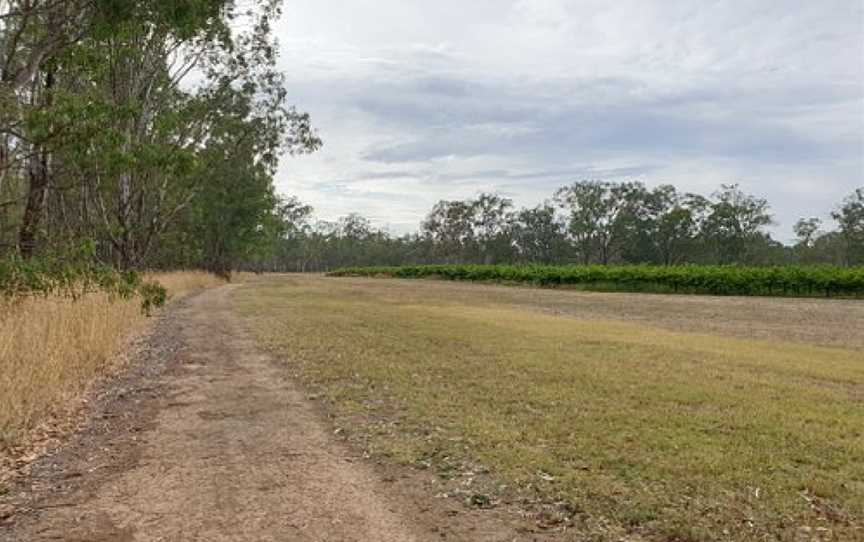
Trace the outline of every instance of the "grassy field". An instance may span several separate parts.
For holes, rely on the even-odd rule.
[[[118,350],[126,339],[146,322],[139,299],[118,300],[101,293],[92,293],[77,301],[63,298],[33,297],[12,302],[0,300],[0,451],[20,445],[34,428],[76,405],[76,401],[93,381],[116,367]],[[176,272],[150,276],[164,285],[171,297],[177,298],[197,289],[223,282],[212,275],[196,272]]]
[[[842,324],[864,330],[864,308],[855,301],[700,299],[697,305],[685,296],[596,294],[436,282],[284,276],[249,284],[237,293],[236,305],[263,342],[280,354],[316,395],[323,396],[337,424],[378,458],[433,470],[450,483],[451,492],[472,504],[521,503],[552,527],[570,526],[577,539],[617,540],[621,535],[653,540],[851,540],[864,538],[864,350]]]

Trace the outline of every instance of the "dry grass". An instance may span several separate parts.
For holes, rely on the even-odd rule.
[[[144,278],[147,280],[156,280],[168,290],[169,299],[176,299],[181,298],[189,294],[203,289],[221,285],[225,283],[224,280],[212,274],[200,271],[179,271],[167,273],[154,273],[146,274]]]
[[[500,498],[534,499],[557,504],[587,540],[639,536],[653,540],[861,540],[864,509],[864,361],[859,350],[817,346],[784,340],[758,340],[657,328],[641,322],[623,321],[544,314],[528,290],[518,306],[509,290],[500,304],[486,290],[481,303],[458,285],[448,296],[446,284],[428,293],[410,293],[392,281],[349,281],[309,277],[287,277],[258,282],[240,290],[236,304],[265,343],[289,360],[306,382],[323,393],[342,427],[349,427],[380,457],[437,470],[445,478],[455,478],[477,504]],[[714,318],[736,321],[737,314],[718,301]],[[494,484],[477,487],[476,474],[488,470]],[[656,311],[662,310],[661,297],[651,296]],[[562,297],[585,295],[559,291]]]
[[[141,313],[139,300],[113,300],[101,293],[88,295],[77,301],[54,298],[32,298],[0,305],[0,450],[18,445],[33,428],[75,405],[92,381],[118,367],[119,351],[127,338],[142,329],[147,319]],[[172,299],[182,297],[193,291],[222,283],[217,277],[199,272],[177,272],[147,276],[163,283]]]

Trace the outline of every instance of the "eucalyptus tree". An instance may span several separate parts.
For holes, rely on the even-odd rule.
[[[251,265],[262,265],[278,252],[280,240],[309,226],[298,222],[307,218],[312,209],[294,200],[283,201],[276,196],[273,187],[273,178],[281,155],[311,152],[320,146],[321,142],[311,129],[309,117],[288,106],[283,78],[276,70],[272,48],[267,51],[267,29],[262,22],[253,35],[263,49],[251,51],[261,55],[253,64],[251,56],[225,70],[211,73],[211,79],[218,82],[194,98],[205,108],[202,116],[206,137],[193,148],[194,167],[185,174],[173,176],[173,183],[159,188],[172,198],[168,212],[160,222],[164,228],[171,224],[172,213],[179,213],[186,221],[177,229],[182,233],[191,230],[200,250],[200,265],[215,272],[226,273],[242,262]]]
[[[43,66],[104,22],[103,16],[109,12],[112,2],[85,0],[0,0],[0,81],[7,92],[27,91]]]
[[[622,222],[628,214],[636,212],[639,194],[644,190],[644,186],[637,182],[628,182],[618,183],[586,180],[573,183],[556,191],[554,198],[556,202],[568,215],[568,232],[574,243],[583,264],[595,261],[606,265],[614,257],[621,246],[624,236]]]
[[[604,212],[605,200],[608,189],[607,184],[599,181],[581,181],[558,189],[554,195],[554,200],[558,206],[568,214],[567,231],[574,245],[581,263],[590,264],[594,255],[600,221]]]
[[[647,193],[646,204],[648,242],[656,255],[655,262],[665,265],[679,264],[694,257],[696,239],[707,208],[707,199],[695,194],[681,194],[673,185],[662,185]]]
[[[321,145],[308,116],[289,107],[283,77],[275,67],[276,52],[270,24],[280,15],[280,0],[267,0],[250,6],[230,0],[90,0],[78,2],[71,0],[22,0],[6,4],[17,6],[2,19],[4,27],[23,30],[2,35],[4,71],[2,134],[26,160],[17,170],[17,190],[1,190],[11,201],[0,200],[0,210],[6,217],[18,212],[17,247],[24,257],[34,254],[42,240],[56,241],[68,232],[75,238],[95,238],[101,256],[124,268],[145,265],[162,238],[177,224],[191,224],[191,216],[201,217],[208,204],[218,208],[219,194],[235,198],[238,214],[247,200],[223,187],[229,171],[234,183],[248,182],[260,207],[276,208],[271,176],[282,152],[307,152]],[[50,40],[52,24],[80,4],[82,11],[53,30],[63,36]],[[29,85],[15,86],[28,73]],[[6,144],[0,157],[7,157],[12,146]],[[3,173],[14,170],[4,158]]]
[[[280,200],[277,213],[285,225],[283,234],[277,242],[277,248],[272,266],[272,270],[280,270],[305,271],[307,263],[306,242],[312,231],[312,218],[314,211],[312,206],[304,203],[295,196]]]
[[[186,1],[172,9],[165,2],[130,4],[119,9],[131,11],[109,33],[97,35],[83,43],[81,77],[90,84],[90,99],[109,109],[111,121],[92,139],[83,154],[92,159],[82,178],[89,207],[95,210],[96,235],[109,243],[112,261],[123,268],[143,265],[158,238],[201,191],[202,181],[213,178],[206,170],[214,164],[208,155],[208,143],[224,139],[223,123],[236,124],[235,108],[252,107],[242,104],[243,86],[243,79],[254,77],[258,63],[242,69],[236,60],[256,53],[252,38],[232,32],[233,3],[226,0]],[[183,85],[192,72],[204,80],[196,90],[190,91]],[[265,2],[253,18],[266,20],[275,6]],[[253,21],[249,34],[270,31],[258,21]],[[91,55],[98,55],[104,61],[87,62]],[[226,77],[237,85],[225,84]]]
[[[376,234],[369,219],[355,212],[341,217],[337,220],[333,238],[332,257],[331,265],[336,266],[344,265],[348,266],[363,265],[368,259],[368,252]]]
[[[31,225],[23,230],[24,250],[29,253],[36,233],[36,222],[40,218],[48,184],[51,156],[45,145],[46,134],[37,135],[29,132],[28,113],[51,108],[54,102],[53,95],[56,84],[56,58],[91,30],[99,4],[80,0],[1,0],[0,5],[0,213],[8,224],[13,213]]]
[[[736,184],[724,185],[712,195],[707,214],[701,228],[702,239],[713,249],[715,261],[720,264],[737,263],[751,263],[752,259],[757,256],[757,249],[765,244],[767,237],[764,228],[772,223],[772,218],[767,200],[746,194]]]
[[[842,237],[844,243],[845,261],[846,265],[859,265],[864,264],[864,187],[859,187],[852,192],[831,215],[839,224],[839,233]]]
[[[43,231],[50,191],[77,185],[68,172],[79,173],[87,164],[81,149],[102,133],[103,144],[111,132],[115,136],[118,124],[126,126],[125,141],[112,144],[128,153],[132,136],[149,132],[155,116],[145,107],[161,96],[159,90],[165,87],[165,58],[185,44],[198,40],[209,33],[229,5],[227,0],[132,1],[120,2],[109,0],[20,0],[6,3],[8,10],[3,15],[3,100],[6,105],[0,128],[3,132],[4,165],[0,169],[7,173],[17,160],[10,160],[11,148],[16,151],[23,206],[17,244],[22,255],[28,256],[36,250],[37,234]],[[131,202],[128,197],[119,214],[127,212]]]
[[[0,195],[9,170],[21,165],[21,161],[26,159],[29,143],[23,133],[23,115],[25,110],[40,100],[39,96],[45,84],[45,68],[66,50],[93,30],[100,22],[99,14],[104,10],[106,2],[97,2],[89,0],[0,0]]]
[[[433,252],[432,257],[448,263],[456,263],[470,261],[476,253],[477,241],[475,229],[475,209],[471,201],[438,201],[421,225],[421,234],[430,240]]]
[[[800,218],[794,225],[793,230],[796,236],[796,242],[793,248],[799,263],[814,263],[818,261],[818,257],[814,250],[816,241],[820,236],[820,229],[822,226],[822,221],[819,217]]]
[[[509,260],[513,249],[508,215],[513,205],[512,200],[493,193],[481,193],[478,197],[468,202],[473,214],[472,224],[478,252],[478,263],[491,264]]]
[[[565,262],[569,256],[569,246],[566,235],[566,225],[557,214],[555,208],[550,203],[545,203],[533,208],[525,208],[512,215],[512,237],[519,260],[529,263],[538,263],[549,264]]]
[[[273,110],[256,113],[251,110],[251,96],[239,94],[233,107],[221,107],[222,117],[211,127],[209,137],[198,158],[202,166],[189,181],[188,203],[181,213],[186,219],[176,230],[193,234],[194,244],[200,247],[201,265],[214,272],[226,274],[241,261],[257,261],[266,258],[275,241],[287,232],[279,212],[279,201],[273,190],[272,177],[278,162],[282,118],[271,118]]]
[[[770,219],[766,201],[742,193],[734,186],[721,186],[721,193],[712,199],[695,194],[680,192],[668,184],[649,189],[638,183],[629,183],[625,190],[616,190],[616,196],[625,192],[627,201],[617,212],[612,235],[612,257],[616,262],[665,264],[742,263],[757,265],[782,265],[792,263],[856,263],[849,255],[862,248],[862,191],[857,191],[838,208],[835,215],[841,225],[840,230],[821,233],[818,219],[802,220],[795,228],[801,238],[797,248],[788,247],[772,239],[764,227]],[[324,270],[347,265],[393,265],[435,263],[483,263],[479,238],[497,232],[510,250],[496,254],[495,263],[570,263],[583,257],[567,236],[572,224],[572,215],[564,216],[549,202],[531,208],[508,212],[502,218],[499,204],[482,206],[491,209],[485,229],[478,225],[480,212],[475,200],[438,202],[425,220],[420,233],[395,237],[375,227],[371,221],[355,213],[315,228],[310,216],[311,208],[291,199],[291,213],[284,214],[281,246],[289,248],[279,251],[269,269]],[[720,242],[741,241],[740,252],[728,251],[721,261]],[[600,262],[599,245],[594,243],[591,262]],[[616,184],[610,183],[606,198]]]
[[[797,244],[806,248],[812,248],[812,247],[822,225],[822,220],[817,217],[811,217],[809,218],[802,218],[797,221],[793,227],[793,230],[797,237]]]

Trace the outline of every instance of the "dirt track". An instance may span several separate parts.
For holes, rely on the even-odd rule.
[[[181,304],[154,339],[157,343],[176,342],[163,369],[144,368],[94,414],[92,425],[56,456],[43,459],[12,497],[20,512],[0,528],[0,540],[143,541],[243,541],[289,540],[293,541],[534,540],[502,512],[480,513],[437,498],[405,473],[388,473],[357,456],[334,438],[323,417],[287,377],[286,371],[256,347],[231,313],[229,299],[235,285],[208,291]]]

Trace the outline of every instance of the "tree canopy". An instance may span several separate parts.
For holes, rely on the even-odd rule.
[[[800,239],[793,245],[785,245],[773,239],[767,228],[773,221],[768,201],[745,193],[736,185],[723,185],[709,196],[681,192],[669,184],[650,188],[638,181],[616,182],[586,180],[573,183],[555,191],[552,199],[532,208],[516,209],[510,199],[486,192],[468,200],[441,201],[433,206],[417,233],[398,236],[373,227],[370,221],[354,213],[335,223],[314,221],[311,208],[292,199],[292,207],[303,210],[289,227],[291,234],[278,242],[280,249],[272,252],[272,258],[249,263],[251,269],[321,271],[347,266],[435,264],[587,264],[720,265],[737,264],[749,266],[803,264],[858,265],[862,264],[862,190],[857,190],[833,211],[839,229],[824,232],[819,218],[801,219],[795,229]],[[345,224],[362,224],[362,228],[346,228]]]
[[[0,111],[0,249],[26,258],[55,251],[85,239],[94,240],[98,257],[123,269],[157,264],[202,266],[221,273],[250,255],[267,237],[279,237],[283,224],[272,180],[281,154],[309,152],[321,145],[308,116],[290,106],[283,76],[277,69],[271,22],[279,16],[280,1],[270,0],[249,5],[227,0],[97,0],[14,0],[2,3],[0,54],[3,76]]]

